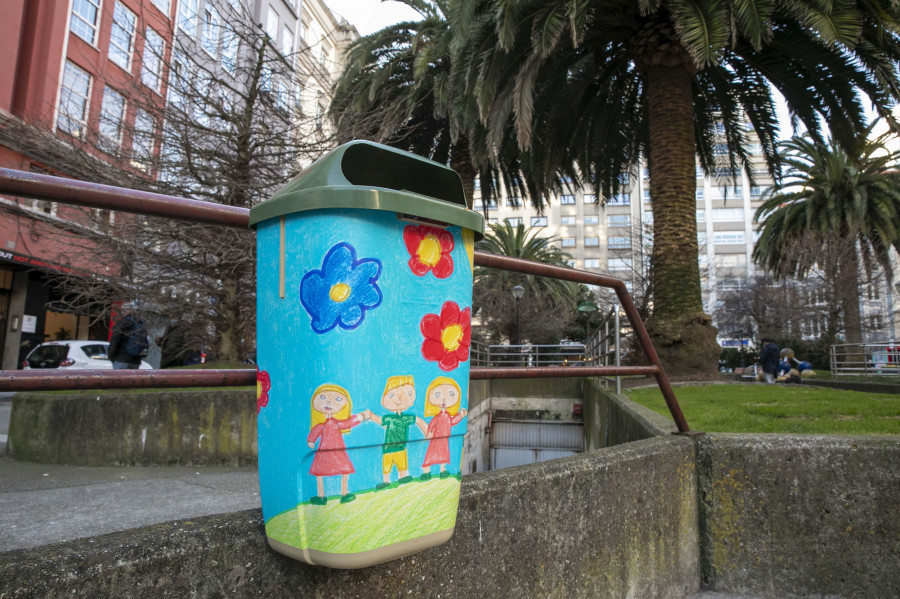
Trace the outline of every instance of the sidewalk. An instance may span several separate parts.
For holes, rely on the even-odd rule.
[[[110,533],[163,522],[250,509],[260,507],[257,470],[249,468],[147,467],[96,467],[56,466],[22,463],[0,457],[0,552]]]

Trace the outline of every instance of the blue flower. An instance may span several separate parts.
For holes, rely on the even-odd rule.
[[[381,261],[375,258],[356,260],[356,250],[348,243],[342,242],[332,247],[325,256],[321,270],[313,270],[305,273],[300,286],[300,298],[304,307],[312,318],[312,329],[319,334],[323,334],[338,326],[346,330],[354,329],[362,323],[366,311],[378,307],[382,300],[382,293],[376,282],[381,273],[382,265]]]

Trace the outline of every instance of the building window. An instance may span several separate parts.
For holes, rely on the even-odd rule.
[[[125,100],[123,96],[108,86],[106,86],[103,93],[103,97],[99,123],[99,133],[101,137],[102,145],[109,149],[114,149],[120,147],[125,111]]]
[[[596,194],[584,194],[583,197],[583,203],[586,204],[596,204],[597,202],[597,198]]]
[[[584,224],[587,225],[598,225],[599,223],[599,217],[595,215],[591,216],[585,216],[584,219]]]
[[[607,205],[612,206],[630,206],[630,193],[620,193],[615,195],[611,197],[607,203]]]
[[[276,10],[269,4],[267,11],[266,25],[265,32],[272,39],[273,44],[277,38],[278,26],[279,19]]]
[[[587,268],[600,268],[600,260],[595,258],[591,258],[593,259],[585,259],[584,262],[584,267]]]
[[[147,28],[142,61],[142,73],[141,78],[143,83],[148,87],[157,92],[160,92],[161,76],[161,70],[165,49],[165,42],[163,38],[151,28]]]
[[[178,4],[178,26],[190,37],[196,36],[196,20],[198,13],[198,0],[180,0]]]
[[[630,226],[631,222],[631,218],[630,215],[607,215],[607,226],[611,227],[618,226]]]
[[[561,239],[561,247],[566,248],[574,248],[576,245],[576,239],[573,237],[566,237]]]
[[[136,22],[136,15],[126,8],[119,0],[115,6],[110,37],[109,54],[109,59],[127,72],[130,68],[131,56],[134,42]]]
[[[562,216],[561,219],[561,225],[564,226],[573,226],[576,224],[576,220],[574,216]]]
[[[743,231],[722,231],[714,233],[713,240],[714,245],[741,244],[745,244],[745,236]]]
[[[613,258],[608,260],[608,270],[615,271],[632,270],[632,260],[629,258]]]
[[[539,217],[531,217],[531,222],[530,220],[531,227],[544,227],[548,226],[548,219],[544,215]]]
[[[486,205],[487,210],[494,210],[498,209],[498,206],[497,199],[493,197],[485,201]]]
[[[643,202],[648,203],[651,201],[650,189],[645,188],[643,191]]]
[[[631,249],[631,237],[609,237],[608,241],[608,245],[609,249]]]
[[[488,220],[488,224],[493,225],[499,224],[498,223],[498,219],[496,218],[489,218]]]
[[[560,199],[562,205],[574,205],[575,203],[575,196],[573,195],[562,195]]]
[[[744,208],[719,208],[712,211],[712,222],[744,222]]]
[[[704,188],[697,188],[695,194],[696,199],[699,200],[703,200],[705,196],[705,192]]]
[[[70,23],[70,30],[82,39],[92,45],[94,45],[96,40],[97,26],[100,10],[100,0],[74,0],[72,6],[72,13]]]
[[[512,218],[507,218],[506,217],[505,222],[512,227],[518,227],[522,225],[524,220],[520,217],[514,217]]]
[[[290,104],[290,90],[286,82],[279,79],[276,83],[275,95],[276,104],[276,108],[281,111],[286,112]]]
[[[202,35],[201,44],[203,48],[211,57],[215,58],[217,54],[220,34],[220,18],[218,13],[212,6],[207,5],[205,9],[204,18],[204,25]]]
[[[67,60],[65,66],[61,91],[57,124],[58,128],[77,137],[84,135],[87,116],[87,110],[90,92],[91,77],[88,73],[73,63]]]
[[[287,55],[291,54],[293,51],[294,36],[292,31],[289,26],[285,25],[283,29],[281,45],[281,50],[282,54]]]
[[[155,119],[146,111],[142,109],[138,109],[136,113],[134,125],[134,131],[132,145],[132,165],[146,171],[153,157],[155,137]]]
[[[758,186],[751,186],[750,191],[750,197],[753,198],[757,198],[761,196],[762,194],[761,188]]]
[[[226,27],[223,37],[222,56],[221,56],[223,68],[230,74],[234,75],[236,71],[236,65],[239,39],[237,33],[233,31],[230,27]]]
[[[521,197],[510,196],[512,197],[508,197],[506,203],[507,207],[520,208],[523,206]]]
[[[654,221],[654,213],[651,211],[646,211],[642,216],[642,221],[643,223],[648,225],[652,225]]]
[[[746,254],[722,254],[715,257],[716,258],[717,265],[721,267],[737,267],[746,266],[747,262],[747,258]]]
[[[155,6],[167,17],[169,16],[170,8],[170,0],[152,0],[152,4]]]
[[[584,243],[585,247],[599,247],[599,237],[587,237],[584,239]]]

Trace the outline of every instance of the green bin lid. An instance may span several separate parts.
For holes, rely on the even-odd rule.
[[[461,179],[455,171],[437,162],[384,145],[366,141],[354,141],[336,148],[305,169],[271,198],[256,205],[250,211],[250,227],[266,220],[298,212],[321,209],[365,209],[391,211],[402,217],[409,217],[434,224],[457,225],[474,231],[476,238],[482,238],[484,231],[484,218],[477,212],[467,209]]]

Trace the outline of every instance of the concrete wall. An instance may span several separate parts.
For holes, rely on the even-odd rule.
[[[623,397],[615,395],[600,385],[596,379],[585,380],[584,403],[584,428],[586,449],[591,450],[619,445],[624,443],[666,435],[678,430],[672,420]]]
[[[893,437],[784,436],[780,435],[710,435],[698,438],[698,464],[700,476],[704,589],[768,596],[900,598],[900,439]]]
[[[252,390],[205,390],[140,393],[63,394],[53,393],[17,394],[13,400],[7,448],[8,455],[20,461],[77,465],[256,465],[256,429],[255,398]]]
[[[341,572],[304,566],[267,550],[258,511],[218,516],[0,555],[0,597],[62,596],[74,591],[87,596],[160,597],[245,595],[357,597],[400,596],[425,597],[684,597],[700,589],[765,598],[812,597],[819,599],[900,597],[900,439],[893,437],[857,437],[709,434],[692,439],[672,435],[670,420],[592,386],[586,388],[585,415],[597,431],[594,445],[647,438],[557,461],[464,477],[456,535],[447,545],[363,571]],[[74,417],[73,413],[56,415],[50,401],[43,409],[32,405],[34,418]],[[101,418],[82,402],[74,402],[82,421]],[[480,385],[472,393],[474,407],[481,405],[491,386]],[[97,425],[116,428],[114,420]]]
[[[694,446],[690,440],[674,437],[647,441],[557,461],[464,477],[455,536],[446,544],[418,554],[362,570],[343,571],[307,566],[268,550],[258,510],[197,519],[34,549],[0,554],[0,597],[178,597],[377,597],[478,598],[491,597],[592,598],[682,598],[699,590],[700,558]]]

